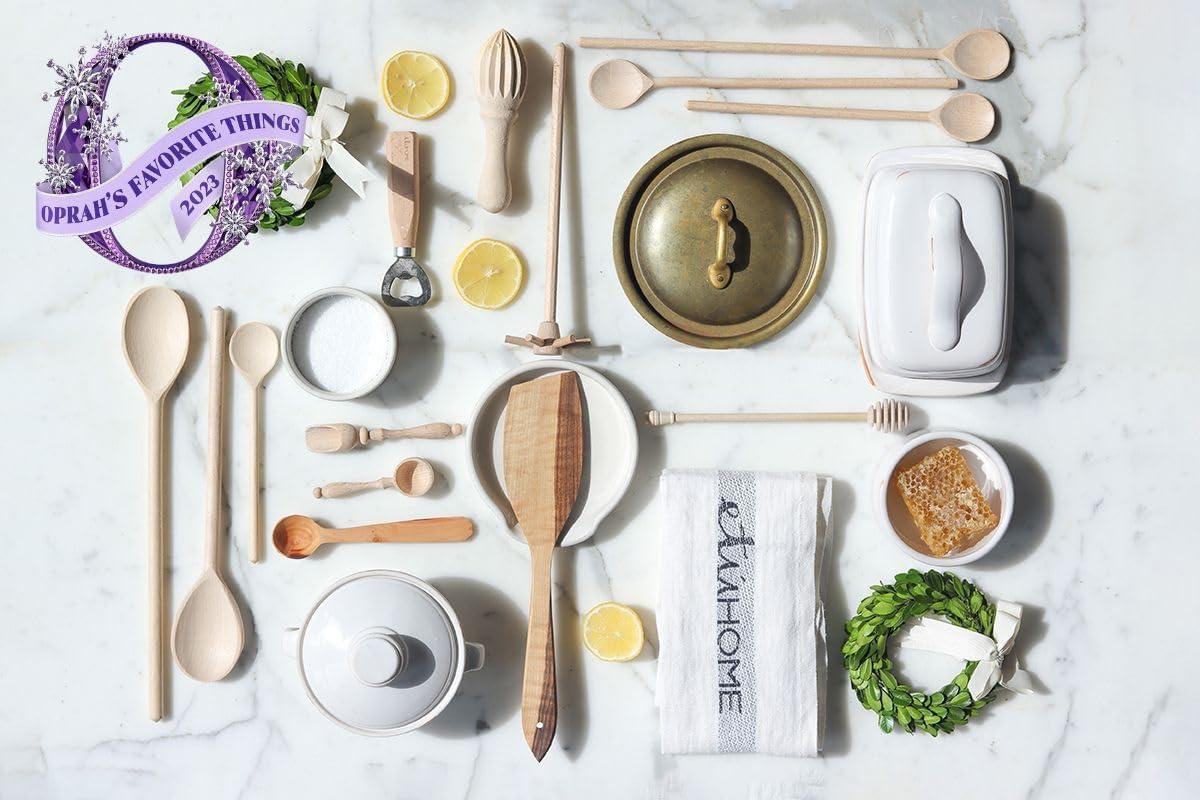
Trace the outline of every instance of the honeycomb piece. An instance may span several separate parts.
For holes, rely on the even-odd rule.
[[[970,471],[962,452],[956,446],[947,446],[898,474],[896,482],[902,497],[919,530],[922,539],[933,555],[943,557],[966,546],[977,536],[994,528],[998,520]]]

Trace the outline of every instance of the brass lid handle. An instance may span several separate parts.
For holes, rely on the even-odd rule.
[[[737,235],[730,225],[734,212],[732,203],[728,198],[720,197],[714,204],[709,215],[717,224],[716,260],[708,266],[708,280],[714,288],[723,289],[729,285],[732,273],[729,264],[734,260],[733,245]]]

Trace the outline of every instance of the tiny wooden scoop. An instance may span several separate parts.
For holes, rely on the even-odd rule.
[[[575,504],[581,486],[584,440],[579,374],[565,370],[517,385],[510,390],[505,416],[503,455],[505,488],[532,556],[531,593],[522,699],[522,725],[526,740],[535,758],[540,762],[552,743],[556,731],[557,711],[556,675],[551,596],[551,570],[553,554]]]
[[[280,520],[274,528],[272,539],[277,551],[290,558],[299,559],[309,557],[321,544],[375,542],[408,543],[427,542],[440,543],[466,541],[474,535],[473,523],[466,517],[446,517],[410,520],[340,529],[324,528],[308,517],[301,515],[291,515]]]
[[[462,424],[431,423],[403,429],[370,428],[344,423],[335,423],[309,427],[305,433],[306,446],[311,452],[325,453],[344,452],[367,446],[372,443],[405,438],[428,439],[442,439],[460,435],[463,430]]]

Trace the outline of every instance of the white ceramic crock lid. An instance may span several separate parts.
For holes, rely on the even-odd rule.
[[[330,588],[316,603],[298,633],[296,649],[301,677],[310,699],[328,718],[360,734],[383,736],[408,732],[436,716],[452,698],[465,670],[481,664],[482,648],[466,644],[455,614],[443,596],[425,582],[401,572],[378,570],[351,575]]]
[[[864,213],[862,296],[868,358],[887,372],[913,378],[965,378],[994,371],[1007,357],[1011,310],[1012,206],[1006,173],[1000,158],[987,151],[962,147],[919,147],[893,150],[878,154],[869,164]]]

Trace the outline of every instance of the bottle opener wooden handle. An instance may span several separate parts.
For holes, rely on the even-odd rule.
[[[420,193],[419,168],[419,151],[417,135],[409,131],[392,131],[387,137],[385,150],[389,165],[388,178],[389,215],[394,245],[398,248],[411,248],[415,247],[419,218]]]

